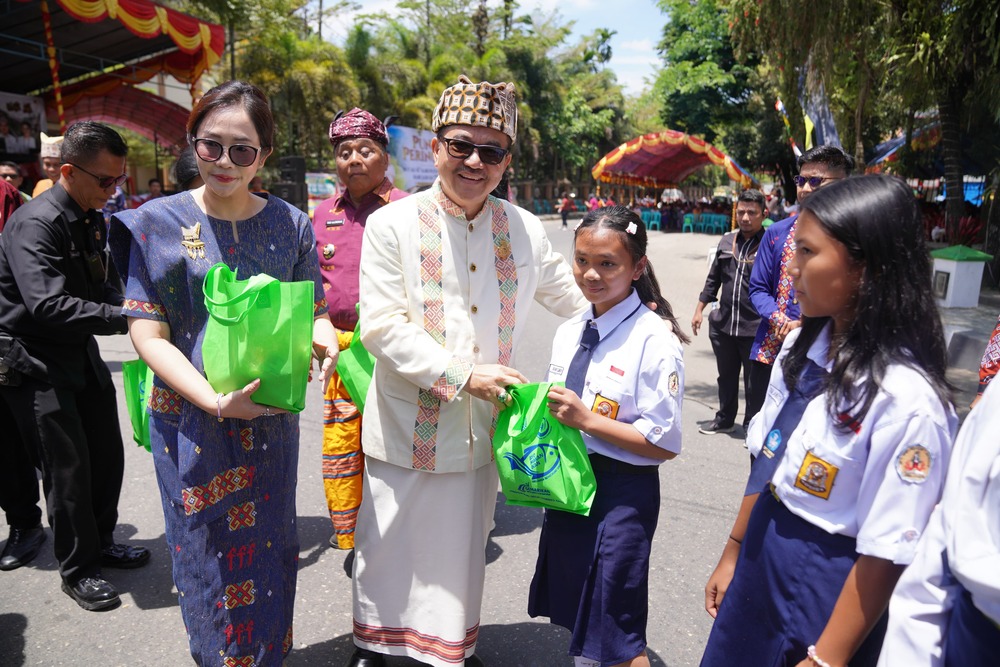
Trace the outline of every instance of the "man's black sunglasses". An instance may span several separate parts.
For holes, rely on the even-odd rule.
[[[481,161],[485,164],[492,165],[500,164],[510,151],[495,146],[475,144],[464,140],[440,137],[439,140],[445,143],[448,152],[451,157],[464,160],[470,157],[473,152],[477,152]]]
[[[106,190],[110,188],[119,186],[127,180],[127,173],[124,173],[118,176],[101,177],[73,163],[66,163],[80,170],[98,180],[98,184],[101,189]]]
[[[800,188],[804,187],[807,183],[814,189],[818,188],[826,181],[842,180],[840,178],[832,177],[823,177],[819,176],[809,177],[805,177],[797,174],[793,179],[797,186]]]

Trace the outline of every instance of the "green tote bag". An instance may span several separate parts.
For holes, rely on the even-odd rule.
[[[154,373],[142,359],[122,362],[122,372],[126,404],[133,430],[133,438],[137,445],[144,447],[147,451],[151,451],[149,428],[149,414],[147,408],[149,396],[153,383]]]
[[[282,282],[263,273],[242,281],[222,262],[210,268],[203,285],[204,299],[209,318],[202,344],[203,361],[207,379],[216,392],[227,393],[241,389],[254,379],[261,378],[260,388],[251,396],[254,402],[299,413],[304,407],[312,350],[314,284],[310,281]]]
[[[360,336],[360,318],[354,331],[351,343],[348,348],[340,352],[336,369],[349,395],[360,413],[364,414],[366,398],[374,371],[375,359],[362,344]]]
[[[551,386],[563,383],[534,383],[506,387],[512,401],[498,414],[493,441],[494,454],[502,489],[508,504],[532,507],[541,507],[588,515],[596,492],[596,481],[581,434],[578,430],[561,424],[551,414],[547,406],[547,394]]]

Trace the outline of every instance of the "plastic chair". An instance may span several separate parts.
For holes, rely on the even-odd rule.
[[[649,211],[649,220],[646,225],[648,231],[653,229],[661,230],[661,222],[662,220],[661,213],[657,211]]]
[[[682,229],[681,230],[682,233],[687,232],[693,233],[694,229],[694,218],[693,214],[685,214],[683,217]]]

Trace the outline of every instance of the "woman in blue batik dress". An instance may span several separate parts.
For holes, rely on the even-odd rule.
[[[150,397],[150,435],[175,583],[192,654],[198,665],[249,666],[280,665],[290,648],[298,552],[295,503],[299,426],[297,416],[250,401],[260,379],[233,393],[217,394],[205,379],[201,347],[208,319],[201,286],[209,267],[223,261],[243,279],[263,272],[284,281],[315,281],[314,353],[323,360],[321,379],[335,362],[338,348],[323,296],[313,233],[308,217],[278,198],[253,196],[246,187],[271,151],[274,125],[266,97],[254,85],[230,81],[208,92],[193,108],[186,127],[205,185],[116,215],[112,223],[111,244],[117,266],[127,278],[125,310],[134,347],[157,375]]]

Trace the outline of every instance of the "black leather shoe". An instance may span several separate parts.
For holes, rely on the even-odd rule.
[[[473,654],[473,655],[465,659],[464,664],[467,667],[485,667],[483,662],[477,655]]]
[[[79,606],[88,611],[99,611],[114,608],[121,604],[120,598],[115,588],[108,582],[99,576],[83,578],[74,585],[69,585],[65,580],[62,584],[62,590],[76,601]]]
[[[150,558],[150,554],[149,550],[143,547],[125,545],[121,544],[116,544],[101,549],[101,557],[102,565],[106,567],[125,569],[131,569],[140,567],[147,563]]]
[[[358,647],[356,648],[349,661],[346,667],[385,667],[385,657],[381,654]]]
[[[43,529],[40,525],[31,529],[11,528],[6,545],[0,557],[0,570],[7,571],[16,569],[30,562],[38,555],[40,548],[46,537]]]

